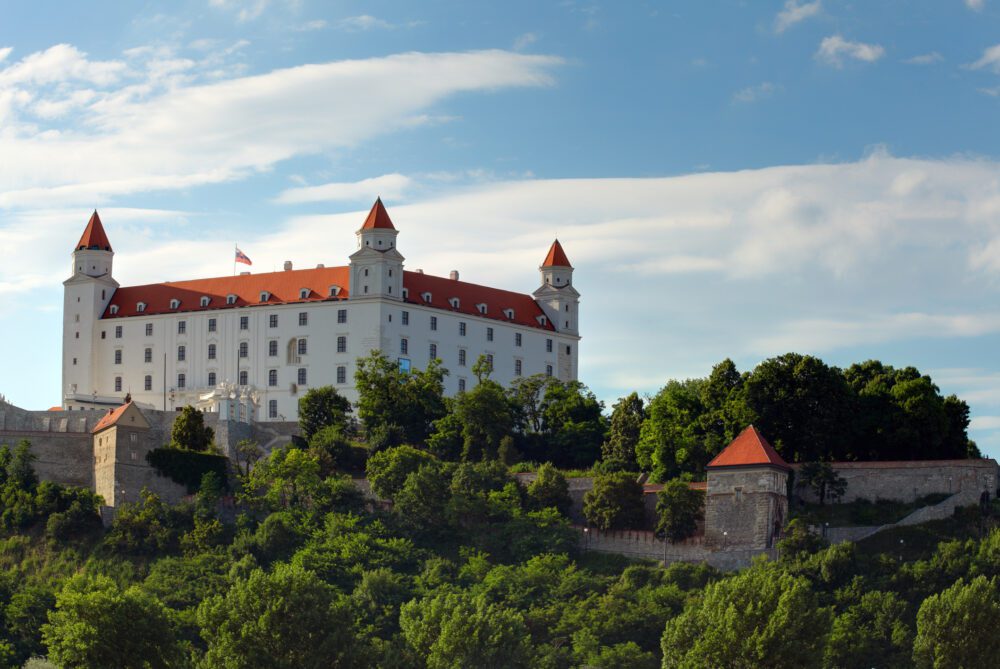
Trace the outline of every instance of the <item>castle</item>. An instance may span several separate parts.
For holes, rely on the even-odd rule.
[[[406,369],[421,368],[437,358],[450,373],[445,378],[446,395],[464,390],[472,379],[471,368],[482,355],[492,367],[492,378],[505,386],[521,375],[543,374],[567,381],[578,378],[579,294],[573,286],[573,268],[558,240],[554,241],[539,269],[542,285],[530,295],[460,281],[456,270],[447,278],[406,270],[397,243],[398,232],[379,198],[356,234],[358,247],[345,266],[294,269],[288,260],[283,271],[120,287],[112,272],[113,250],[96,210],[73,251],[72,277],[64,282],[62,373],[62,409],[73,410],[118,407],[127,392],[142,408],[166,411],[189,405],[210,412],[219,411],[220,385],[228,382],[247,401],[231,407],[249,413],[236,419],[283,422],[296,420],[298,396],[310,387],[331,385],[352,402],[358,399],[353,384],[356,361],[377,349]]]

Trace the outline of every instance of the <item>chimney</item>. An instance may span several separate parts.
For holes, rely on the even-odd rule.
[[[293,267],[292,261],[288,260],[287,259],[284,263],[284,271],[290,271],[294,268]]]
[[[418,274],[422,274],[424,273],[423,269],[417,269],[413,271]]]
[[[325,265],[322,263],[318,264],[316,266],[317,269],[321,269],[325,268]]]
[[[449,274],[449,278],[452,280],[459,280],[459,274],[458,270],[451,270]]]
[[[252,273],[249,271],[241,271],[240,274],[242,276],[249,275]]]

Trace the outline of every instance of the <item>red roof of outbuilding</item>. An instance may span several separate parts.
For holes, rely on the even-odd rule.
[[[84,232],[74,250],[94,249],[112,251],[111,246],[104,229],[97,211],[95,210],[88,222]]]
[[[788,465],[752,424],[746,428],[721,452],[709,463],[707,467],[770,465],[785,469],[791,469]]]
[[[93,428],[92,432],[95,433],[113,426],[128,408],[132,404],[129,402],[107,412]]]
[[[389,229],[396,230],[380,198],[377,198],[361,229]]]
[[[556,239],[551,246],[545,259],[541,267],[572,267],[558,239]]]

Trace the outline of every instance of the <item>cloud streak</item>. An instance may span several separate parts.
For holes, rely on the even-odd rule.
[[[795,0],[786,0],[783,8],[776,16],[774,22],[774,33],[781,34],[791,27],[807,19],[818,15],[821,10],[821,0],[800,4]]]
[[[881,45],[847,41],[841,35],[837,34],[823,39],[816,53],[816,58],[835,67],[842,67],[845,58],[871,63],[877,61],[884,55],[885,51]]]

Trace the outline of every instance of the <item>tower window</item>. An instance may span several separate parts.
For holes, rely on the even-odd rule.
[[[515,376],[521,376],[522,374],[522,360],[520,359],[516,359],[515,362]]]
[[[119,365],[121,364],[122,360],[122,350],[120,349],[116,349],[114,353],[114,364]]]
[[[271,357],[276,357],[278,354],[278,340],[270,340],[268,343],[268,355]]]
[[[492,327],[488,327],[486,331],[486,337],[487,341],[492,342],[494,339],[494,330]]]
[[[147,363],[151,363],[152,361],[152,348],[145,348],[144,351],[144,362]]]
[[[520,333],[515,333],[514,338],[514,342],[516,347],[521,347],[522,345],[522,334]]]
[[[307,340],[304,338],[300,338],[297,345],[298,355],[307,355]]]
[[[404,326],[409,324],[409,312],[404,310],[401,315],[402,325],[405,325]]]
[[[207,358],[212,360],[216,359],[216,344],[210,343],[207,348]]]
[[[101,335],[101,339],[106,339],[106,331],[103,331],[102,329]]]
[[[297,381],[299,385],[307,385],[307,368],[299,368],[297,372]]]
[[[338,366],[336,372],[336,382],[339,384],[346,384],[346,366]]]
[[[115,338],[117,339],[121,339],[123,334],[123,326],[118,325],[120,326],[115,326]]]
[[[215,387],[217,384],[217,377],[216,372],[208,372],[208,387]]]
[[[145,375],[144,380],[144,391],[152,391],[152,375]]]
[[[336,351],[339,353],[345,353],[347,349],[347,341],[346,336],[337,336],[337,344]]]
[[[566,348],[566,355],[570,355],[571,353],[571,347],[572,346],[568,345],[564,348]]]
[[[408,340],[404,337],[400,342],[400,353],[405,355],[408,354]]]
[[[491,371],[493,370],[493,364],[494,360],[492,354],[487,354],[486,357],[487,369]]]
[[[177,347],[177,361],[184,361],[186,358],[186,347],[182,345]]]
[[[545,373],[547,377],[551,377],[553,374],[553,369],[552,365],[546,365],[546,371]]]
[[[434,342],[429,345],[429,357],[432,361],[437,358],[437,346]]]
[[[458,362],[459,366],[466,366],[466,349],[459,349]]]
[[[268,403],[268,412],[269,418],[278,418],[278,413],[277,400],[271,399]]]
[[[437,330],[437,317],[435,316],[431,316],[430,319],[430,330],[435,331]]]
[[[241,370],[239,373],[239,380],[238,384],[242,386],[248,385],[248,370]]]
[[[239,343],[239,358],[248,358],[248,342],[243,341]]]
[[[181,389],[185,388],[186,384],[186,375],[183,373],[179,373],[177,377],[177,388]]]
[[[116,392],[121,392],[122,388],[122,379],[119,375],[119,377],[115,377],[114,382],[115,393]]]
[[[464,322],[460,322],[459,325],[459,332],[460,336],[466,336],[467,328],[466,323]]]
[[[551,339],[546,339],[546,352],[550,352],[550,354],[553,350],[553,340]]]
[[[268,385],[275,388],[278,384],[278,373],[276,369],[271,369],[268,373]]]
[[[458,388],[459,392],[464,392],[466,389],[466,381],[463,377],[458,380]]]

